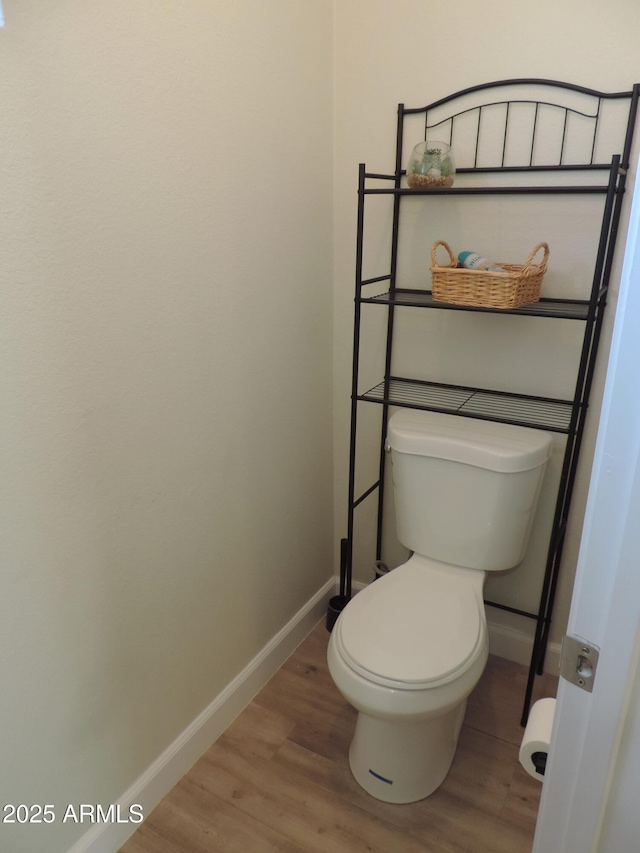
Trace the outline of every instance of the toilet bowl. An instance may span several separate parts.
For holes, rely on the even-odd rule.
[[[413,554],[409,561],[361,591],[339,617],[330,637],[328,653],[329,670],[339,691],[360,712],[349,754],[350,767],[357,781],[370,795],[389,802],[404,803],[423,799],[437,789],[447,774],[454,755],[468,697],[483,672],[489,652],[482,595],[484,573],[460,569],[452,571],[452,567]]]
[[[387,437],[391,453],[398,536],[413,553],[409,560],[368,586],[351,600],[335,622],[328,646],[328,666],[334,682],[347,701],[359,712],[349,754],[350,769],[358,782],[371,795],[386,802],[407,803],[426,798],[443,783],[453,760],[469,694],[476,687],[488,659],[488,641],[482,588],[488,571],[514,567],[524,555],[546,462],[550,454],[551,436],[544,432],[488,422],[467,421],[447,415],[409,410],[395,413],[389,421]]]

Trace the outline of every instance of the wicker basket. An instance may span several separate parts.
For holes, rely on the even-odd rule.
[[[470,270],[458,267],[456,258],[448,244],[443,241],[436,241],[433,245],[431,254],[432,290],[434,300],[453,304],[504,309],[515,308],[538,301],[543,277],[546,271],[550,247],[545,243],[540,243],[535,247],[524,265],[496,263],[506,271]],[[438,265],[436,253],[439,246],[443,246],[449,254],[450,262],[447,266]],[[542,248],[543,257],[540,263],[534,264],[533,259]]]

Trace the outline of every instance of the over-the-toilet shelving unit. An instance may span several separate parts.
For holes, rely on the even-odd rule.
[[[385,438],[389,407],[408,407],[532,427],[566,435],[566,443],[538,611],[530,612],[489,601],[485,603],[535,620],[535,635],[522,718],[523,725],[528,717],[535,677],[542,671],[552,617],[566,527],[584,428],[606,301],[636,117],[640,84],[625,92],[605,93],[563,82],[534,79],[512,79],[471,87],[421,108],[398,107],[395,171],[391,174],[369,173],[363,163],[359,169],[356,270],[347,538],[344,553],[347,597],[351,594],[355,512],[365,499],[377,492],[378,512],[376,555],[381,560],[383,537],[383,505],[385,481]],[[542,298],[537,303],[510,310],[460,306],[434,301],[430,290],[402,287],[397,268],[401,210],[405,203],[428,205],[432,216],[451,199],[477,195],[602,196],[602,217],[593,277],[581,299]],[[565,399],[510,393],[502,390],[454,385],[397,375],[394,371],[394,314],[398,306],[442,311],[487,312],[503,316],[507,324],[511,315],[570,320],[583,324],[582,344],[573,397]],[[461,146],[460,127],[466,127],[465,150],[471,151],[471,163],[457,168],[455,185],[450,188],[419,190],[404,187],[405,125],[409,116],[423,115],[424,138],[447,140],[456,152]],[[391,196],[393,204],[390,262],[383,275],[363,279],[364,222],[367,199],[381,195]],[[377,306],[387,311],[385,376],[367,391],[360,391],[361,323],[363,305]],[[383,406],[378,479],[361,493],[355,494],[358,427],[358,408],[364,402]],[[603,134],[603,114],[613,101],[622,102],[624,114],[617,153],[607,162],[596,162],[599,135]],[[506,148],[524,104],[530,112],[528,152],[523,162],[511,162]],[[577,122],[589,138],[583,149],[589,152],[578,162],[567,154],[568,127]],[[482,138],[493,119],[493,133],[502,134],[502,153],[495,162],[482,163]],[[550,124],[539,117],[552,111],[557,135],[554,157],[540,161],[541,135]],[[571,105],[578,97],[580,107]]]

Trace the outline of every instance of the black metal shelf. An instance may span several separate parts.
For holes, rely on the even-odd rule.
[[[363,192],[367,195],[418,196],[449,196],[472,195],[519,195],[560,194],[565,195],[604,194],[608,193],[608,186],[598,185],[555,185],[539,186],[535,185],[521,186],[458,186],[447,188],[423,190],[406,187],[380,188],[365,188]]]
[[[449,413],[472,418],[495,421],[563,433],[570,432],[573,401],[547,398],[445,384],[392,376],[357,397],[358,400],[397,406]]]
[[[428,290],[397,288],[393,291],[389,291],[370,297],[360,297],[360,301],[364,303],[384,305],[388,306],[419,307],[430,308],[442,310],[456,310],[488,313],[570,319],[586,321],[589,317],[590,302],[586,300],[567,300],[551,298],[541,298],[539,302],[512,309],[507,309],[476,306],[465,306],[434,300],[432,292]],[[362,282],[363,286],[377,280],[373,279],[368,282]]]
[[[610,168],[610,162],[604,163],[549,164],[543,165],[537,165],[530,163],[518,165],[508,165],[503,163],[499,165],[489,166],[476,165],[471,167],[456,168],[456,175],[474,174],[487,174],[546,173],[551,174],[601,172],[608,172]],[[372,178],[382,180],[396,181],[398,177],[395,173],[391,174],[369,172],[365,172],[365,178]],[[418,189],[411,191],[425,194],[429,194],[433,190],[424,190]],[[406,176],[406,170],[400,169],[399,174],[401,178]],[[405,108],[404,115],[414,112]]]
[[[640,83],[627,92],[606,93],[562,82],[530,78],[498,81],[464,89],[421,108],[398,107],[395,168],[391,175],[368,171],[363,163],[359,168],[356,274],[352,378],[347,539],[341,540],[341,598],[348,600],[351,592],[355,508],[371,495],[377,494],[378,516],[376,559],[382,559],[386,427],[391,407],[423,409],[547,430],[566,436],[563,461],[538,608],[534,614],[499,604],[487,603],[537,620],[521,723],[526,724],[536,675],[542,672],[551,624],[566,530],[597,355],[640,94]],[[600,231],[591,283],[583,282],[585,299],[544,298],[514,310],[457,305],[434,300],[431,290],[399,287],[398,262],[401,209],[410,197],[424,204],[427,197],[458,199],[468,196],[573,196],[577,199],[593,194],[603,198]],[[397,308],[421,308],[583,321],[584,327],[573,396],[562,400],[440,383],[394,375],[394,319]],[[404,137],[406,116],[424,115],[424,140],[435,138],[447,141],[457,150],[459,135],[464,134],[454,187],[435,189],[411,189],[406,184]],[[365,200],[377,195],[393,198],[389,274],[363,279]],[[387,313],[386,353],[383,380],[363,394],[359,377],[361,315],[364,304],[383,306]],[[373,403],[383,407],[378,480],[362,496],[355,498],[358,406]],[[611,131],[602,131],[610,102],[619,101],[628,112],[619,154],[606,151],[607,164],[599,150],[601,138],[612,139]],[[573,147],[576,127],[580,134],[579,157]],[[529,128],[526,143],[522,139],[523,127]],[[524,123],[522,109],[531,110]],[[519,143],[513,148],[514,130]]]

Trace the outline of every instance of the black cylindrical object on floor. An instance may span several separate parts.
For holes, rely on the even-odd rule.
[[[326,620],[326,629],[331,632],[336,621],[341,612],[349,601],[346,592],[346,579],[348,548],[348,539],[342,539],[340,550],[340,569],[339,594],[330,598],[328,606]]]

